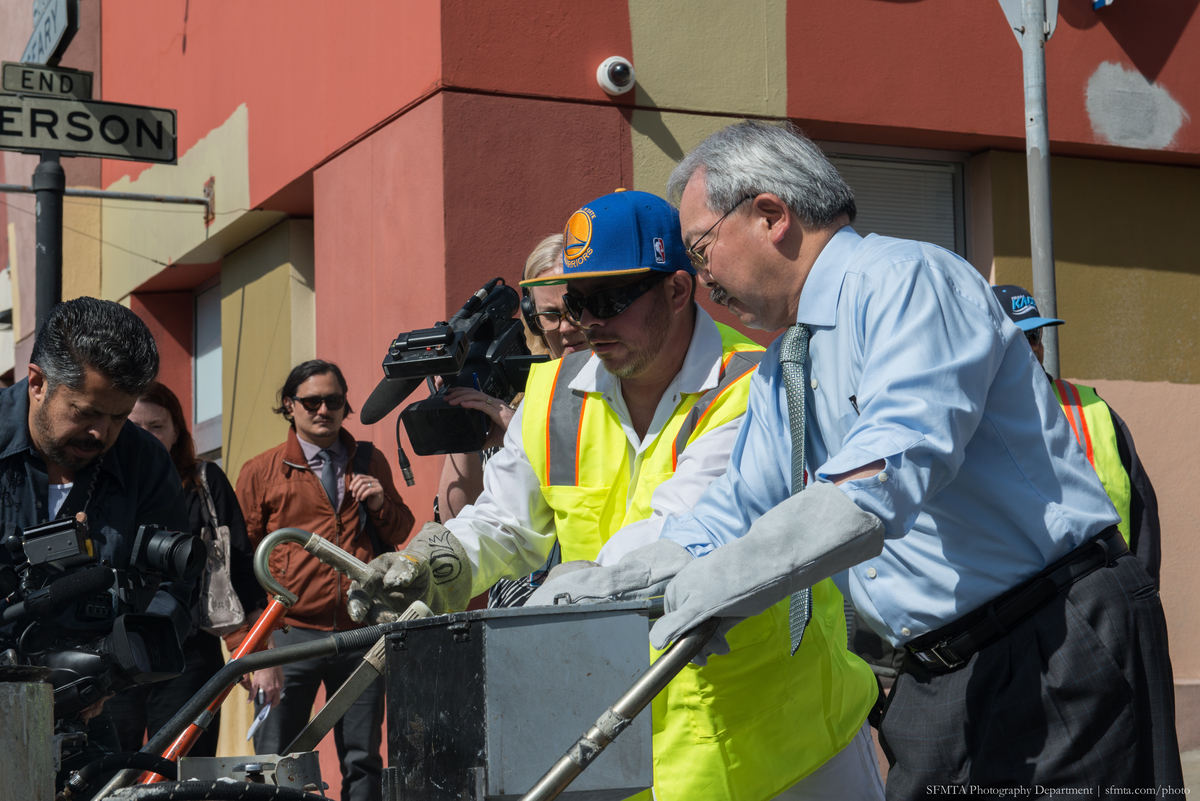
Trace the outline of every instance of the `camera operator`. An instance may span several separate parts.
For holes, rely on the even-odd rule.
[[[449,404],[484,412],[493,422],[483,452],[447,454],[440,482],[436,511],[441,522],[454,518],[462,508],[474,503],[483,490],[483,474],[484,454],[489,454],[503,445],[504,434],[521,398],[514,398],[511,404],[471,388],[457,387],[449,390],[446,397]],[[534,286],[526,289],[522,305],[522,319],[527,344],[532,354],[549,354],[554,360],[588,347],[582,329],[568,320],[559,288]],[[523,280],[562,273],[563,234],[557,233],[542,239],[528,257],[524,267]]]
[[[85,512],[99,560],[121,570],[130,565],[135,535],[142,524],[155,524],[174,531],[190,531],[182,485],[166,451],[151,435],[127,421],[137,399],[156,378],[159,365],[158,349],[148,328],[133,312],[114,302],[84,297],[55,305],[36,336],[26,379],[0,392],[0,520],[6,533]],[[169,616],[181,642],[191,629],[190,597],[193,582],[163,582],[146,612]],[[83,764],[103,752],[118,750],[115,734],[101,699],[80,713],[89,723],[88,750],[71,761]],[[22,557],[0,547],[0,565],[20,562]]]

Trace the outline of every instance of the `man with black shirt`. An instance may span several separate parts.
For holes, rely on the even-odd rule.
[[[37,334],[26,379],[0,392],[0,522],[6,532],[85,512],[99,561],[122,569],[129,565],[138,527],[153,523],[172,531],[191,531],[182,486],[166,451],[152,436],[126,420],[140,395],[156,379],[159,363],[157,348],[149,329],[133,312],[114,302],[84,297],[56,305]],[[171,617],[180,642],[190,634],[192,582],[164,582],[146,611]],[[112,725],[99,699],[81,713],[89,723],[89,749],[77,761],[81,764],[105,751],[118,751]],[[0,565],[17,561],[9,550],[0,548]]]

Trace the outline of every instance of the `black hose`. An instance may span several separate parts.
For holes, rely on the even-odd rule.
[[[106,755],[90,763],[73,773],[57,797],[58,801],[63,801],[86,793],[97,778],[115,770],[130,768],[142,770],[151,770],[170,780],[177,779],[178,764],[157,755],[138,752],[120,752]]]
[[[335,634],[324,639],[260,651],[226,663],[142,748],[141,753],[161,755],[209,705],[241,676],[254,671],[301,661],[367,650],[386,633],[388,623]],[[102,789],[106,793],[131,784],[136,778],[136,772],[125,770],[120,773]]]
[[[329,801],[325,797],[294,788],[263,784],[241,782],[192,780],[184,782],[164,782],[127,788],[120,791],[118,798],[122,801]]]

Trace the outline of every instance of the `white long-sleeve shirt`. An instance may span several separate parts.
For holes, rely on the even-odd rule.
[[[484,473],[484,490],[477,500],[445,525],[463,545],[473,566],[472,596],[484,592],[501,578],[519,579],[543,565],[557,540],[553,513],[543,496],[540,484],[525,451],[522,434],[523,408],[519,406],[508,427],[503,448],[487,462]],[[571,389],[600,394],[619,420],[626,435],[631,474],[629,503],[636,485],[644,456],[687,393],[700,393],[718,386],[723,353],[720,333],[714,320],[696,305],[696,321],[688,351],[682,367],[661,398],[645,437],[638,438],[623,397],[620,379],[610,374],[594,354],[569,385]],[[601,565],[611,564],[630,551],[657,539],[664,522],[670,517],[688,512],[710,483],[724,473],[741,424],[742,417],[714,429],[688,446],[679,456],[674,475],[656,488],[651,499],[652,515],[625,527],[611,537],[597,559]]]

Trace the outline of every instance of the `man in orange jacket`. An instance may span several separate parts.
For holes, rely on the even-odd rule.
[[[315,359],[294,367],[280,391],[277,412],[292,423],[286,442],[245,462],[237,479],[237,493],[251,541],[256,548],[267,534],[286,526],[316,533],[364,562],[405,543],[415,519],[396,490],[385,457],[367,442],[357,442],[342,426],[350,411],[346,381],[336,364]],[[269,564],[274,577],[299,598],[284,617],[291,630],[273,634],[278,646],[321,640],[330,632],[357,628],[346,607],[350,580],[293,544],[285,544],[272,551]],[[274,707],[255,735],[256,753],[281,753],[309,719],[318,687],[324,681],[327,695],[337,690],[362,659],[358,654],[305,661],[283,667],[283,692],[270,681],[269,674],[254,677],[252,691]],[[334,732],[343,777],[342,801],[376,801],[380,800],[382,763],[380,753],[384,692],[381,681],[373,684],[336,724]],[[235,648],[245,631],[226,638]]]

